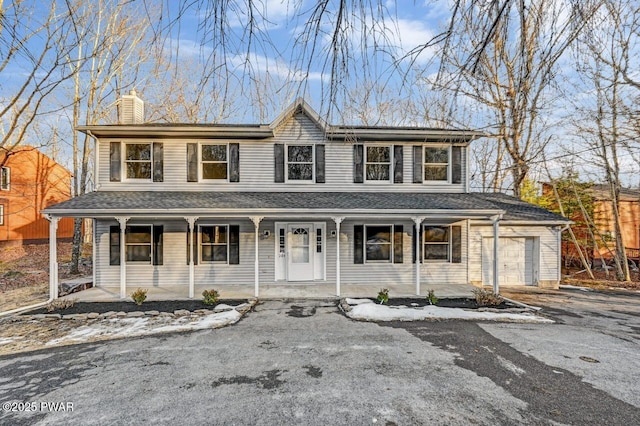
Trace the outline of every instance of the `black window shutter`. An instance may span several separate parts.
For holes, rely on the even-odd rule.
[[[153,239],[153,265],[163,265],[163,225],[155,225],[152,227]]]
[[[154,142],[152,147],[153,149],[153,182],[163,182],[163,143]]]
[[[423,181],[422,162],[423,164],[423,151],[422,146],[413,146],[413,183],[422,183]]]
[[[412,241],[412,251],[413,263],[416,263],[416,260],[421,258],[423,240],[422,242],[422,225],[421,225],[417,236],[414,235],[414,239]],[[416,242],[415,238],[417,238],[419,242],[418,247],[418,251],[416,254]]]
[[[316,159],[315,157],[316,163],[315,167],[316,169],[316,183],[325,183],[325,145],[319,144],[315,146]]]
[[[198,182],[198,143],[187,143],[187,182]]]
[[[353,166],[354,179],[354,183],[363,183],[364,173],[363,174],[364,168],[364,146],[361,144],[354,145],[353,158],[354,168]]]
[[[462,183],[462,146],[453,146],[451,154],[452,170],[452,184],[458,184]]]
[[[110,182],[121,182],[121,142],[110,142]]]
[[[451,251],[452,255],[452,263],[462,263],[462,243],[461,230],[461,226],[451,226],[451,235],[452,241],[451,239],[452,249]]]
[[[274,144],[274,182],[278,183],[282,183],[285,179],[285,174],[284,144]]]
[[[239,264],[239,225],[229,225],[229,264]]]
[[[403,183],[403,145],[394,145],[393,150],[394,166],[393,170],[394,176],[394,183]]]
[[[354,225],[354,264],[364,264],[364,225]]]
[[[120,265],[120,228],[119,224],[114,226],[110,226],[109,236],[110,240],[110,265]]]
[[[229,182],[240,182],[239,157],[239,143],[229,143]]]
[[[394,225],[394,254],[393,263],[403,263],[403,225]]]

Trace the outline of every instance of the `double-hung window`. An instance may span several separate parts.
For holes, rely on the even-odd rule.
[[[366,146],[365,165],[365,175],[367,181],[389,182],[391,177],[391,146]]]
[[[314,149],[313,145],[288,145],[286,150],[287,156],[287,177],[288,181],[313,181],[314,177]]]
[[[200,230],[201,262],[205,263],[212,262],[228,263],[229,255],[229,240],[228,225],[201,225]]]
[[[124,158],[126,174],[126,179],[140,179],[151,180],[152,176],[152,144],[148,143],[127,143],[125,146],[125,154]]]
[[[131,262],[152,263],[152,225],[133,225],[131,226],[127,226],[125,233],[125,239],[126,261]]]
[[[5,216],[4,211],[4,205],[2,204],[0,204],[0,226],[5,224],[4,217]]]
[[[393,244],[393,227],[389,225],[367,225],[365,228],[365,246],[366,262],[392,262]]]
[[[451,243],[450,239],[451,235],[451,228],[447,226],[424,226],[423,231],[424,261],[450,261],[450,251]]]
[[[449,147],[424,147],[424,181],[449,181],[449,176],[450,151]]]
[[[202,179],[207,180],[224,180],[228,179],[228,144],[202,144],[201,149]]]

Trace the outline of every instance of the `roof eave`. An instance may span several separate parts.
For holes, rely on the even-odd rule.
[[[176,137],[189,138],[215,138],[254,139],[266,139],[274,136],[273,130],[264,126],[221,126],[217,125],[207,126],[167,126],[121,125],[86,125],[75,127],[80,132],[100,138],[114,137],[121,138],[146,138],[150,137],[159,138],[172,138]]]

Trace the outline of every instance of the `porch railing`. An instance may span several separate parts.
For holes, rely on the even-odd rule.
[[[636,260],[640,260],[640,248],[631,248],[625,247],[625,253],[627,258],[630,259]]]

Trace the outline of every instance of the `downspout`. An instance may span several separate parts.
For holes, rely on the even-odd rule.
[[[499,230],[499,222],[504,215],[500,214],[492,217],[493,225],[494,242],[493,275],[493,291],[497,296],[499,293]]]

